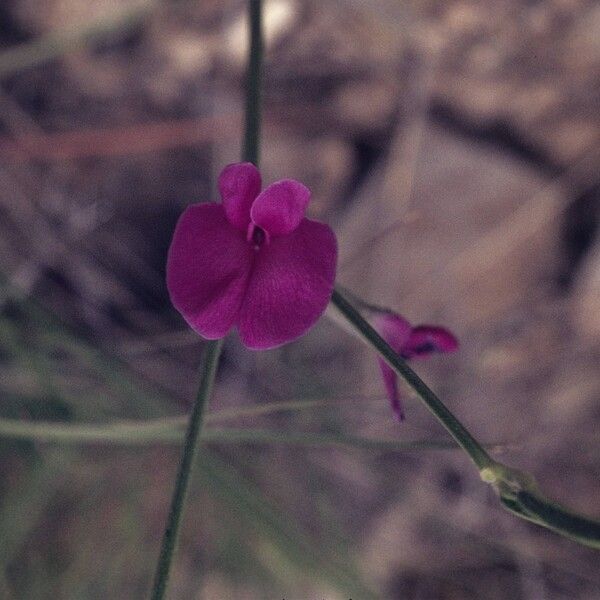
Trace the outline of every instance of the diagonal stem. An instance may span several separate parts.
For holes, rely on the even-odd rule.
[[[174,489],[166,526],[164,532],[152,590],[152,600],[161,600],[165,594],[182,515],[191,469],[196,451],[197,443],[202,426],[206,406],[211,395],[222,345],[222,340],[208,342],[201,369],[201,382],[189,422],[184,444],[183,451]]]
[[[545,497],[540,491],[533,477],[526,473],[493,460],[479,443],[433,392],[406,363],[402,360],[337,288],[332,294],[332,303],[357,333],[362,340],[373,348],[416,392],[427,407],[467,453],[478,468],[483,481],[493,486],[503,507],[519,517],[547,528],[561,535],[593,548],[600,549],[600,522],[572,511]]]
[[[337,289],[333,291],[332,302],[336,307],[359,334],[363,341],[375,349],[394,371],[404,378],[415,391],[428,408],[458,443],[468,454],[479,470],[492,466],[495,462],[478,442],[437,396],[419,377],[393,350],[368,322],[361,315],[347,299]]]

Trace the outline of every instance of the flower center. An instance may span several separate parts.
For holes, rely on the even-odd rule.
[[[269,242],[269,238],[268,234],[265,230],[253,223],[250,223],[248,230],[247,239],[249,243],[251,243],[253,247],[256,251],[260,249],[265,242],[268,244]]]

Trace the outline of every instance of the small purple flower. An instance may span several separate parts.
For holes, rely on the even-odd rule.
[[[220,339],[236,326],[244,346],[253,349],[270,349],[298,338],[314,325],[325,310],[332,294],[337,263],[337,245],[334,233],[327,225],[305,218],[304,213],[310,199],[310,190],[295,180],[283,180],[273,183],[261,192],[261,175],[252,163],[236,163],[224,168],[218,182],[222,203],[205,203],[188,206],[178,221],[168,254],[167,267],[167,285],[172,303],[194,330],[206,339]]]
[[[435,352],[452,352],[458,349],[458,342],[455,336],[447,330],[441,327],[426,325],[412,327],[408,321],[401,316],[391,312],[378,312],[372,319],[373,326],[397,354],[405,360],[425,358]],[[387,394],[393,410],[399,421],[404,420],[404,412],[398,387],[396,373],[380,358],[379,363]]]

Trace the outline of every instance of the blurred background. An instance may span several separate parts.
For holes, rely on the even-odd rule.
[[[395,309],[414,323],[442,323],[460,337],[461,351],[416,364],[417,370],[501,461],[532,471],[550,496],[599,518],[600,326],[600,6],[591,0],[493,1],[265,0],[266,60],[262,170],[265,181],[295,177],[312,188],[311,215],[332,224],[340,244],[339,282],[366,300]],[[246,38],[244,1],[2,0],[0,12],[0,599],[141,599],[146,597],[158,551],[180,451],[177,435],[136,441],[135,427],[117,442],[30,439],[8,419],[86,424],[155,419],[177,434],[196,391],[202,344],[169,304],[164,281],[165,256],[176,219],[188,203],[215,200],[215,179],[223,165],[239,159]],[[256,354],[242,348],[235,334],[227,340],[207,428],[218,438],[204,444],[194,477],[170,589],[170,598],[207,600],[304,599],[600,599],[597,553],[506,514],[461,452],[428,444],[449,438],[407,389],[407,423],[396,424],[384,396],[374,354],[324,317],[304,338],[278,350]],[[268,402],[289,402],[284,410],[261,409]],[[407,450],[402,444],[427,441]]]

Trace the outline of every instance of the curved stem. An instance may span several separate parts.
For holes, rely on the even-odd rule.
[[[175,546],[180,525],[190,474],[203,421],[204,414],[213,386],[222,345],[222,340],[208,342],[201,370],[201,381],[190,419],[184,443],[183,451],[174,489],[166,527],[164,532],[152,590],[152,600],[163,600],[169,577]]]
[[[538,487],[531,475],[493,460],[481,445],[412,369],[402,360],[361,315],[355,307],[337,290],[333,290],[332,303],[358,334],[361,339],[377,351],[396,373],[403,377],[416,392],[428,408],[458,443],[467,453],[478,468],[483,481],[493,486],[499,497],[501,504],[514,515],[552,530],[556,533],[593,548],[600,548],[600,522],[588,517],[578,514],[546,498],[539,492]]]
[[[600,522],[582,515],[527,490],[517,492],[517,500],[520,508],[526,511],[526,518],[543,525],[556,532],[592,548],[600,549]]]
[[[478,442],[437,396],[404,361],[393,350],[368,322],[361,315],[354,307],[336,288],[331,299],[333,304],[360,335],[363,340],[377,351],[382,358],[389,364],[391,368],[404,378],[415,391],[428,408],[458,443],[468,454],[479,470],[492,466],[495,462]]]

